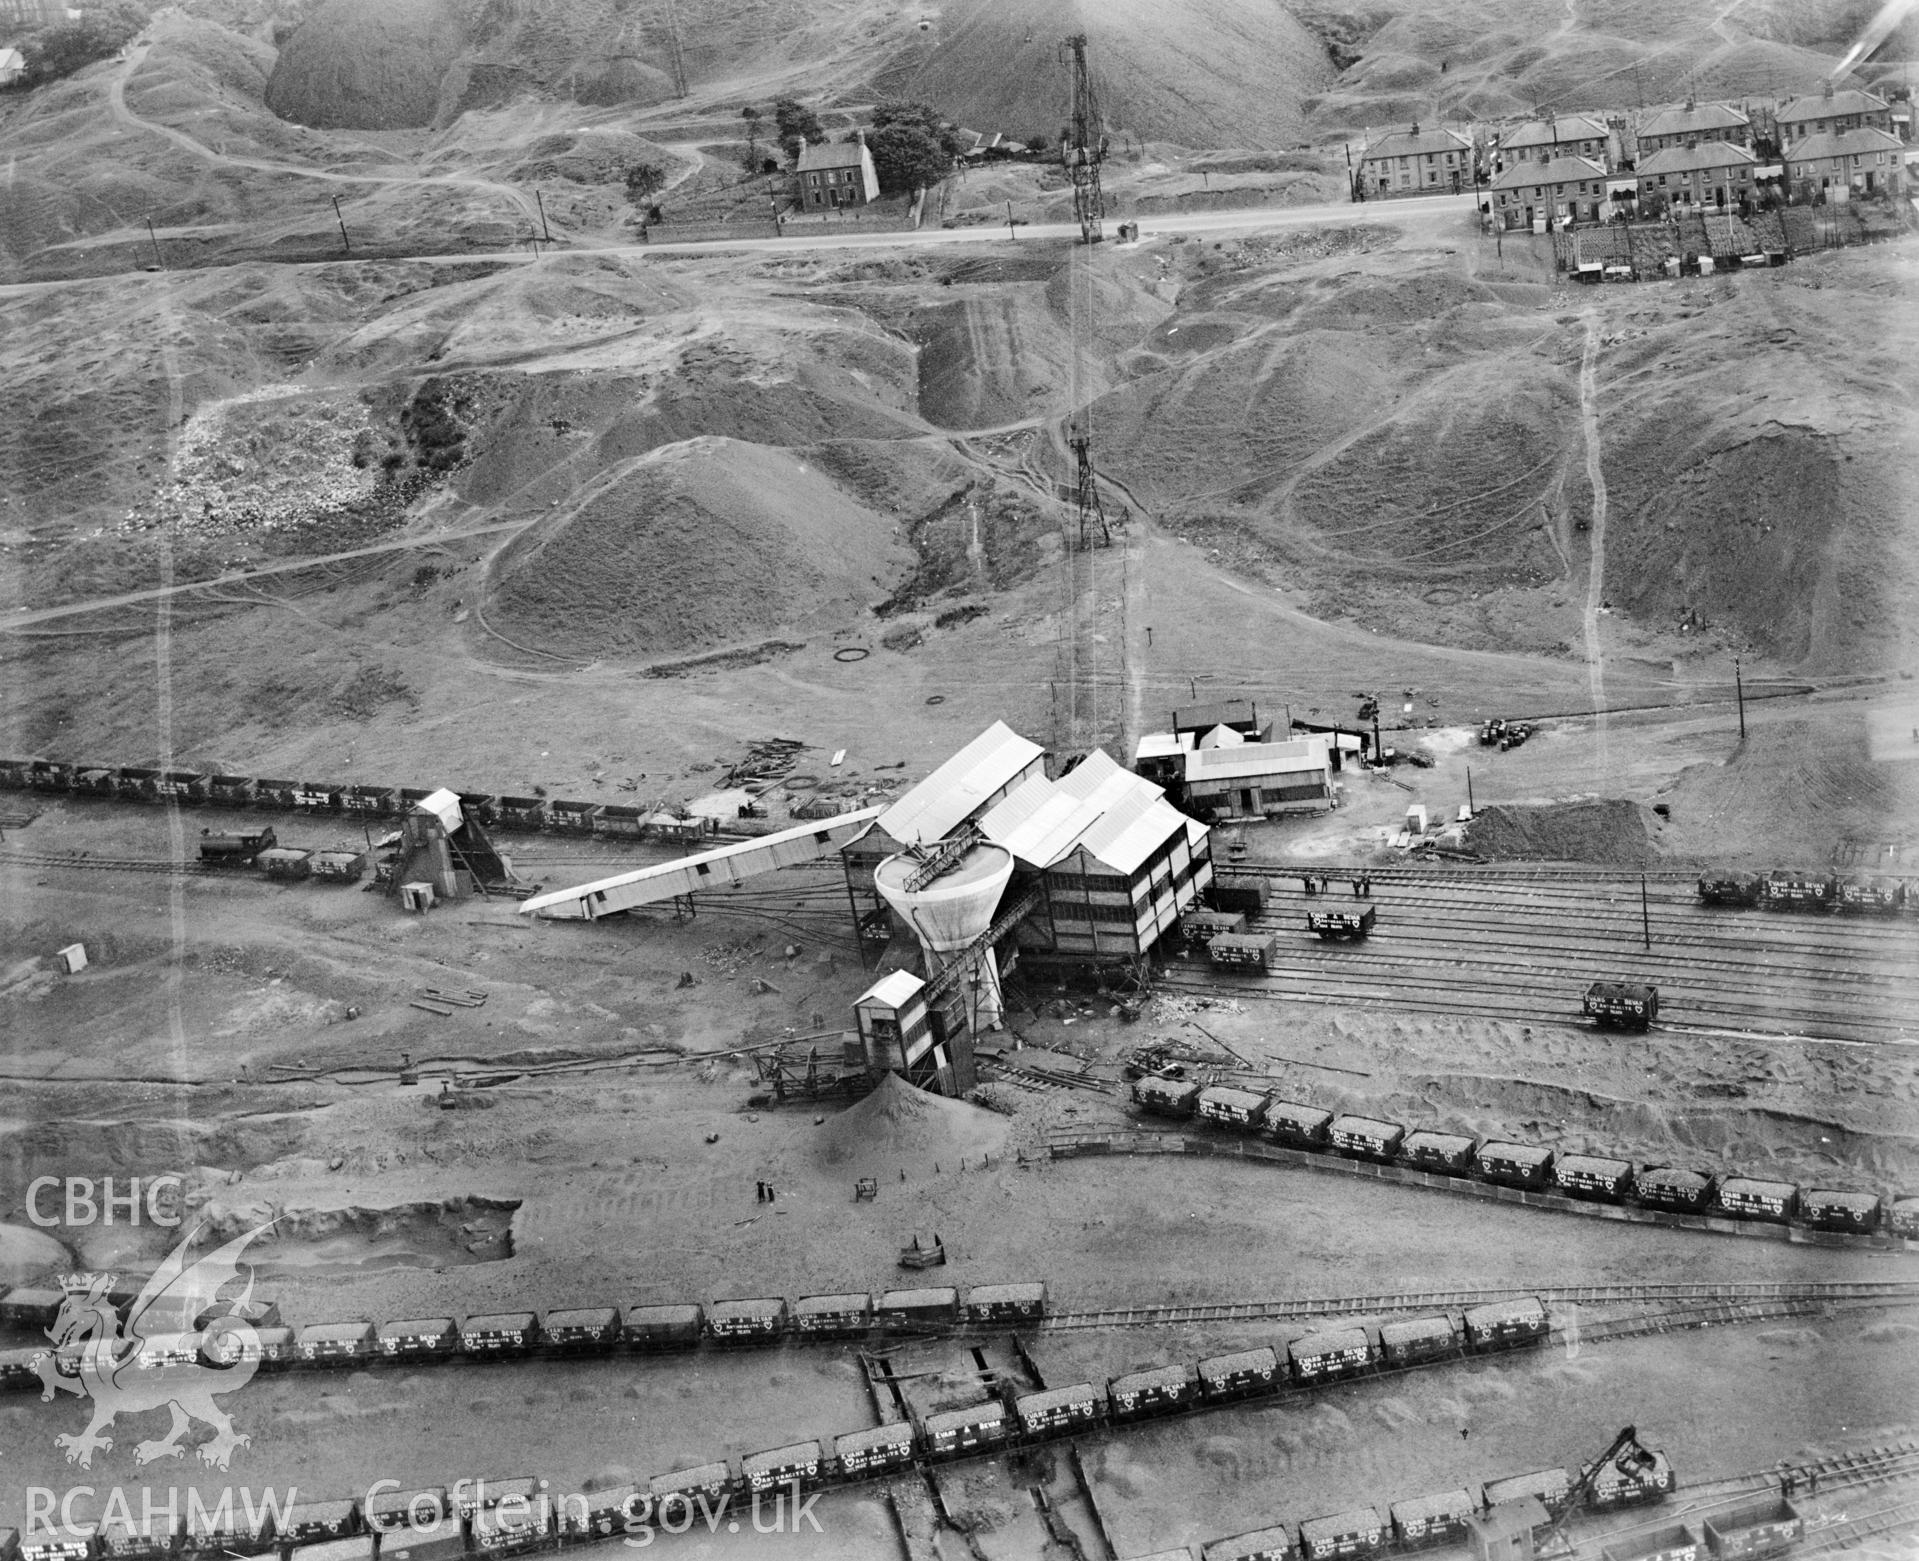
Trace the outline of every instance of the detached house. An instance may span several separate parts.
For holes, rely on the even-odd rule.
[[[1642,212],[1651,209],[1650,204],[1663,200],[1675,204],[1725,208],[1753,195],[1757,158],[1743,146],[1721,141],[1706,141],[1696,145],[1665,149],[1641,158],[1636,171]]]
[[[1642,161],[1653,153],[1709,142],[1721,142],[1742,147],[1750,146],[1753,130],[1746,114],[1725,104],[1711,103],[1702,105],[1689,98],[1683,106],[1654,111],[1643,120],[1638,129],[1639,156]]]
[[[1602,221],[1607,214],[1606,171],[1602,163],[1582,157],[1561,157],[1545,163],[1518,162],[1509,166],[1493,180],[1491,188],[1494,218],[1506,228],[1531,228],[1542,222],[1557,226],[1578,222]]]
[[[853,142],[808,144],[802,152],[797,171],[799,204],[802,211],[815,212],[866,205],[878,198],[880,191],[875,166],[862,129]]]
[[[1828,79],[1819,95],[1796,98],[1780,107],[1775,115],[1781,146],[1789,151],[1800,140],[1814,135],[1839,133],[1865,128],[1890,134],[1893,128],[1890,103],[1871,93],[1852,89],[1837,91]]]
[[[1369,140],[1361,161],[1361,191],[1365,198],[1451,193],[1472,184],[1472,146],[1466,139],[1447,129],[1422,131],[1416,123],[1407,131],[1386,132],[1377,142]]]
[[[1500,172],[1521,162],[1543,163],[1570,157],[1583,158],[1603,164],[1607,162],[1610,134],[1605,124],[1585,116],[1549,117],[1527,122],[1501,136],[1498,151]]]
[[[1897,195],[1903,185],[1904,146],[1895,135],[1876,128],[1855,128],[1839,132],[1814,133],[1794,141],[1783,156],[1788,182],[1808,195],[1816,194],[1829,202],[1843,202],[1855,196],[1882,194]]]

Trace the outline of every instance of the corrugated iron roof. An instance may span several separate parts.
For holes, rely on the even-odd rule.
[[[895,1008],[901,1007],[920,991],[925,984],[921,978],[909,970],[899,969],[881,978],[856,999],[855,1006],[873,1001]]]
[[[945,838],[975,813],[987,798],[1001,790],[1045,753],[1041,747],[998,720],[879,814],[877,827],[902,845],[931,843]]]
[[[1054,782],[1035,775],[987,813],[979,823],[983,833],[1029,867],[1044,871],[1079,848],[1116,872],[1129,875],[1176,831],[1190,822],[1166,801],[1162,789],[1122,768],[1102,750],[1096,750],[1074,770]]]
[[[1329,768],[1330,763],[1324,738],[1312,738],[1273,744],[1244,744],[1236,747],[1196,750],[1185,755],[1184,775],[1187,782],[1284,775]]]

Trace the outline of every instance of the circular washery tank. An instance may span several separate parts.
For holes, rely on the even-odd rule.
[[[876,869],[876,886],[889,905],[917,934],[924,947],[936,954],[958,953],[987,932],[1013,871],[1013,858],[1006,848],[983,842],[967,853],[956,866],[918,889],[909,890],[904,886],[922,863],[906,852],[885,858]]]

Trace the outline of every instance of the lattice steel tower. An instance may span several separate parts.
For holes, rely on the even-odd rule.
[[[1077,33],[1065,39],[1060,47],[1060,59],[1072,63],[1074,77],[1072,119],[1062,139],[1061,160],[1074,189],[1075,212],[1085,244],[1097,243],[1102,239],[1103,203],[1099,169],[1107,148],[1101,115],[1086,56],[1087,36]]]

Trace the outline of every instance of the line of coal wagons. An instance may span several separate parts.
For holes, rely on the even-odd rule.
[[[271,1305],[249,1320],[253,1337],[243,1350],[263,1370],[357,1369],[377,1365],[668,1352],[701,1348],[910,1337],[970,1331],[1001,1331],[1031,1326],[1047,1316],[1047,1291],[1043,1282],[1016,1283],[808,1296],[791,1301],[778,1297],[507,1312],[472,1316],[286,1325]],[[51,1353],[63,1374],[76,1375],[79,1347],[36,1346],[0,1351],[0,1387],[39,1388],[40,1362]],[[0,1294],[0,1322],[42,1330],[51,1324],[64,1298],[57,1290],[22,1287]],[[128,1289],[110,1297],[124,1311],[136,1296]],[[189,1335],[179,1348],[198,1347],[199,1335]]]
[[[435,793],[435,789],[346,784],[324,781],[248,777],[172,769],[0,758],[0,790],[150,803],[171,802],[183,806],[299,813],[370,820],[399,819]],[[712,829],[709,820],[671,820],[635,806],[457,791],[463,812],[486,828],[514,832],[694,842]]]
[[[1845,875],[1832,872],[1778,870],[1761,873],[1713,869],[1698,879],[1698,898],[1707,905],[1754,908],[1794,912],[1836,912],[1860,915],[1919,916],[1919,889],[1903,878],[1871,873]]]
[[[1332,1110],[1235,1087],[1146,1076],[1132,1085],[1133,1102],[1143,1113],[1176,1120],[1196,1120],[1292,1148],[1590,1202],[1629,1205],[1660,1212],[1804,1226],[1822,1231],[1919,1239],[1919,1198],[1834,1188],[1802,1188],[1787,1182],[1663,1166],[1642,1166],[1611,1156],[1561,1153],[1539,1146],[1424,1129]]]

